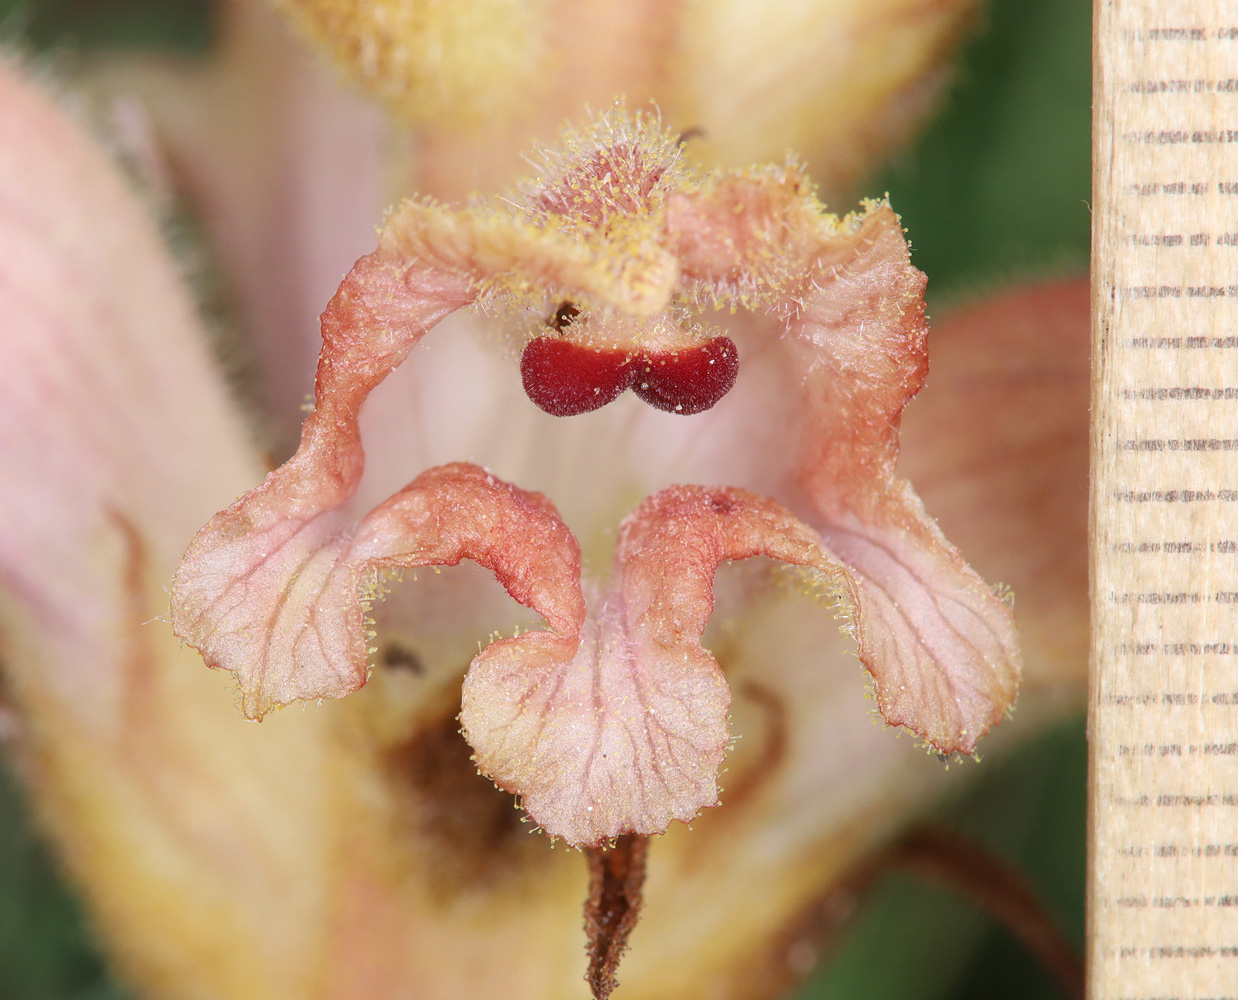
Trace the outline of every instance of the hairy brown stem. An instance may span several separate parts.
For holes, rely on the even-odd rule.
[[[595,1000],[605,1000],[618,983],[615,974],[620,959],[627,946],[627,940],[639,917],[649,837],[626,833],[617,838],[611,847],[590,847],[585,849],[590,871],[590,891],[585,907],[585,925],[589,963],[586,979],[589,983]]]

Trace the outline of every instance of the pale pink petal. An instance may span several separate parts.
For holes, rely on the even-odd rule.
[[[474,294],[468,276],[430,272],[381,249],[358,262],[322,316],[324,347],[316,381],[317,408],[304,424],[299,452],[255,489],[211,520],[194,538],[174,579],[172,604],[176,633],[200,650],[209,665],[234,670],[242,684],[245,711],[254,717],[297,697],[339,696],[364,684],[366,669],[365,644],[350,634],[314,628],[323,602],[354,599],[347,582],[330,579],[347,548],[350,521],[338,510],[354,493],[364,465],[356,414],[367,394],[405,358],[430,325],[470,301]],[[306,668],[298,676],[293,653],[306,659]]]
[[[1090,301],[1085,277],[1020,287],[951,312],[934,325],[931,341],[933,363],[928,388],[906,412],[900,468],[940,518],[941,525],[977,569],[1011,587],[1016,597],[1028,683],[1078,685],[1087,663],[1087,518]]]
[[[863,212],[840,221],[821,213],[794,169],[723,178],[702,196],[681,195],[671,200],[668,224],[686,277],[696,282],[701,294],[766,302],[785,318],[789,370],[800,372],[800,403],[792,422],[798,437],[798,473],[788,486],[802,490],[825,546],[853,570],[859,600],[854,622],[861,659],[873,674],[879,706],[888,723],[907,726],[942,752],[968,752],[1009,707],[1017,689],[1020,661],[1010,605],[973,571],[927,515],[910,485],[894,476],[901,409],[923,384],[928,364],[923,275],[912,267],[899,220],[887,204],[869,203]]]
[[[894,476],[898,425],[903,406],[922,385],[927,369],[922,275],[911,267],[898,218],[885,206],[871,212],[857,231],[854,256],[822,265],[789,328],[801,346],[807,374],[804,385],[805,486],[816,509],[825,544],[854,570],[861,599],[855,625],[862,658],[874,676],[879,707],[888,722],[907,726],[943,752],[968,752],[1013,703],[1022,665],[1010,605],[975,573],[927,514],[908,482]]]
[[[520,796],[528,813],[548,833],[576,845],[601,843],[625,833],[660,834],[675,820],[686,822],[717,801],[716,776],[730,738],[728,726],[729,688],[713,656],[700,645],[713,604],[713,575],[720,562],[762,555],[831,571],[813,532],[773,501],[738,490],[679,487],[649,498],[622,524],[616,550],[618,583],[594,603],[577,651],[548,638],[532,649],[523,637],[494,643],[475,659],[465,680],[461,720],[481,771]]]
[[[675,264],[655,247],[648,260],[604,258],[580,238],[545,232],[523,221],[408,202],[389,219],[376,251],[358,261],[324,311],[321,321],[323,341],[315,384],[316,407],[305,422],[298,452],[259,486],[211,520],[192,541],[173,583],[172,614],[177,634],[201,651],[208,665],[234,671],[241,683],[245,713],[258,719],[272,707],[292,700],[342,696],[363,685],[367,674],[366,646],[358,624],[367,596],[356,591],[367,561],[356,562],[349,543],[356,516],[343,509],[356,492],[365,466],[358,417],[363,401],[406,357],[431,326],[470,303],[487,287],[518,295],[523,289],[562,286],[581,296],[609,296],[636,312],[659,307],[676,275]],[[379,560],[381,554],[371,550],[366,559]],[[443,518],[452,504],[444,498]]]

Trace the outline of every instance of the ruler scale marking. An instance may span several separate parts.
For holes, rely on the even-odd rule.
[[[1090,703],[1089,996],[1096,1000],[1238,1000],[1238,3],[1099,1],[1095,4],[1093,327],[1094,374],[1092,523],[1093,639]]]

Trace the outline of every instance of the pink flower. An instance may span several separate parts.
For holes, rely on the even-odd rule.
[[[879,202],[842,221],[825,214],[793,166],[703,177],[678,163],[678,144],[620,117],[580,135],[522,200],[455,209],[418,202],[400,207],[327,309],[316,402],[296,455],[205,527],[191,545],[172,591],[177,628],[239,679],[245,711],[366,688],[343,702],[244,724],[228,691],[160,622],[177,558],[209,512],[261,480],[262,463],[203,347],[205,340],[167,253],[111,165],[51,103],[5,68],[0,77],[0,451],[0,651],[18,712],[18,745],[42,814],[124,974],[150,996],[333,998],[579,996],[581,863],[522,831],[510,798],[476,776],[458,725],[460,677],[468,667],[462,719],[479,762],[550,833],[587,845],[630,831],[650,834],[715,802],[723,754],[722,805],[657,839],[623,996],[764,996],[789,974],[777,950],[789,921],[945,779],[939,763],[868,723],[860,668],[844,654],[830,601],[843,599],[883,713],[947,751],[967,751],[1008,705],[1017,669],[1008,606],[964,564],[894,470],[900,412],[926,375],[922,288],[892,210]],[[1027,293],[934,328],[935,384],[908,414],[923,418],[903,464],[956,538],[1018,592],[1034,717],[1078,653],[1080,617],[1058,593],[1068,533],[1047,536],[1041,517],[1083,502],[1061,475],[1072,410],[1087,380],[1070,358],[1087,297],[1067,286]],[[690,373],[645,393],[657,402],[714,401],[696,416],[662,411],[626,391],[595,412],[554,418],[528,399],[525,382],[552,403],[576,377],[559,354],[603,350],[602,374],[679,360],[724,336],[738,349],[734,386],[715,401]],[[199,186],[250,294],[272,286],[252,250],[339,206],[317,197],[262,224],[263,198],[219,198],[220,187]],[[638,183],[637,148],[662,172],[633,201],[580,210],[552,194],[572,175],[597,193],[599,155]],[[491,569],[520,606],[467,566],[404,586],[373,607],[378,652],[372,669],[364,607],[391,568],[453,564],[465,558]],[[591,852],[594,880],[627,885],[619,861],[643,849],[626,837],[625,852]],[[299,340],[268,338],[267,370],[297,355]],[[759,554],[800,567],[790,576],[758,559],[714,573],[723,562]],[[217,147],[178,165],[193,186]],[[271,183],[292,202],[298,160]],[[436,320],[479,302],[482,319],[455,314],[413,349]],[[295,299],[283,290],[263,302],[274,313]],[[289,251],[313,256],[316,240],[298,237]]]
[[[813,570],[846,611],[886,720],[912,728],[942,753],[969,752],[1013,702],[1020,666],[1010,607],[968,568],[894,470],[899,416],[927,373],[922,275],[911,267],[898,220],[888,206],[874,203],[845,221],[826,214],[794,167],[694,178],[679,165],[679,144],[651,123],[616,111],[567,143],[517,207],[456,210],[410,201],[388,219],[377,251],[359,261],[325,311],[314,409],[295,457],[212,521],[192,543],[174,584],[172,606],[177,633],[239,678],[246,714],[260,718],[272,705],[350,693],[365,683],[369,665],[365,612],[391,570],[474,561],[492,570],[513,598],[540,614],[551,628],[495,642],[475,658],[466,677],[461,720],[482,771],[516,794],[539,826],[575,845],[598,845],[626,833],[656,834],[717,801],[715,778],[730,739],[728,684],[700,640],[713,606],[713,574],[721,562],[763,555]],[[363,476],[360,406],[438,321],[480,299],[515,327],[532,314],[546,319],[524,348],[524,387],[545,410],[570,415],[610,402],[632,377],[636,394],[669,412],[711,410],[674,426],[662,417],[657,433],[741,451],[752,444],[731,422],[773,420],[782,440],[761,442],[768,467],[758,480],[702,486],[676,482],[645,500],[619,527],[612,574],[581,585],[579,545],[549,500],[461,463],[430,469],[362,517],[344,513]],[[758,356],[751,376],[742,362],[735,397],[734,343],[700,316],[710,306],[754,310],[741,353]],[[750,486],[778,492],[807,513],[811,526]],[[595,446],[608,451],[618,427],[596,426]]]

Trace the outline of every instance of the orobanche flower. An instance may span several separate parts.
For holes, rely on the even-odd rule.
[[[172,589],[176,633],[239,678],[246,714],[259,718],[273,705],[350,693],[365,683],[369,667],[366,609],[392,570],[474,561],[491,570],[515,600],[540,614],[550,627],[493,642],[474,659],[465,678],[461,722],[481,770],[517,796],[538,826],[573,845],[598,846],[624,834],[655,834],[717,802],[716,776],[731,737],[727,680],[700,641],[713,605],[712,579],[720,562],[762,555],[812,570],[845,610],[886,720],[913,729],[942,753],[969,752],[1013,702],[1020,664],[1009,605],[965,565],[894,471],[899,415],[926,373],[923,277],[911,265],[897,216],[881,202],[843,220],[825,213],[794,166],[696,178],[679,164],[679,143],[652,123],[617,110],[567,142],[520,199],[459,210],[410,201],[388,218],[377,251],[357,263],[323,314],[315,404],[296,454],[257,488],[212,520],[191,544]],[[748,350],[786,354],[792,377],[773,390],[795,398],[785,439],[788,505],[737,485],[676,484],[643,500],[618,528],[611,574],[582,579],[579,546],[550,500],[462,462],[429,470],[361,517],[348,509],[365,464],[357,416],[366,397],[443,317],[475,303],[530,331],[521,362],[524,389],[541,408],[560,416],[596,409],[630,386],[646,403],[696,421],[692,437],[724,433],[699,411],[728,406],[727,390],[745,376],[744,351],[707,320],[716,308],[748,307],[758,315]]]
[[[686,165],[699,139],[664,134],[655,119],[616,111],[570,135],[517,193],[455,208],[420,200],[399,207],[326,309],[314,406],[296,454],[258,486],[269,463],[216,364],[176,263],[113,163],[51,99],[0,65],[0,647],[10,741],[42,823],[82,896],[114,966],[139,996],[223,1000],[579,999],[584,936],[594,992],[611,989],[620,952],[625,1000],[770,997],[811,967],[821,939],[817,908],[844,876],[961,773],[877,725],[863,703],[866,674],[885,721],[915,730],[931,750],[966,753],[1008,706],[1019,671],[1008,603],[965,565],[894,470],[903,407],[927,374],[923,287],[892,209],[877,201],[842,219],[826,214],[795,164],[707,174]],[[369,247],[384,166],[376,116],[336,93],[254,8],[237,3],[220,66],[140,75],[160,141],[135,146],[200,213],[255,347],[267,445],[310,384],[315,315],[349,260]],[[1087,286],[1061,283],[1008,295],[934,323],[934,384],[908,411],[899,466],[982,572],[1015,588],[1027,666],[1019,718],[988,738],[1003,742],[1042,720],[1082,665]],[[241,706],[166,622],[171,580],[176,629],[239,680]],[[347,699],[272,712],[275,705],[352,693]]]

